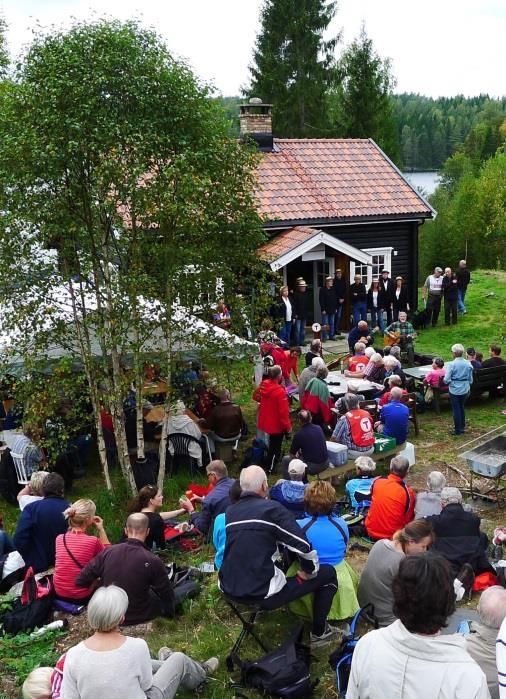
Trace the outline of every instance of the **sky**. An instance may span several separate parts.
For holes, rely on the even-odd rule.
[[[391,58],[393,71],[397,81],[396,92],[414,92],[434,97],[461,94],[469,96],[485,93],[495,96],[506,95],[506,0],[343,0],[339,0],[337,13],[331,28],[333,34],[343,31],[339,52],[359,34],[361,23],[365,22],[366,30],[380,56]],[[186,59],[197,74],[207,82],[211,82],[223,95],[238,95],[241,87],[248,84],[248,67],[259,26],[260,0],[124,0],[0,0],[0,10],[8,24],[8,41],[12,56],[17,57],[30,40],[37,23],[44,28],[69,26],[73,18],[90,19],[106,15],[122,19],[136,18],[143,24],[154,28],[162,35],[173,54]]]

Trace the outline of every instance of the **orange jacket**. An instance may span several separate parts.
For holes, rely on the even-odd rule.
[[[405,484],[403,479],[391,472],[387,477],[376,478],[371,489],[372,497],[371,506],[365,521],[365,526],[370,537],[376,539],[390,539],[395,532],[403,527],[414,518],[415,492]]]

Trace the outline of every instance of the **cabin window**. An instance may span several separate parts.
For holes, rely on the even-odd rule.
[[[363,283],[369,288],[373,279],[379,279],[382,269],[386,269],[391,272],[391,268],[392,246],[385,248],[374,248],[364,249],[362,250],[370,255],[372,264],[370,265],[358,262],[350,261],[350,281],[353,281],[355,275],[360,275]]]

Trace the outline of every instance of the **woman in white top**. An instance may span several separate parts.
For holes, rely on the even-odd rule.
[[[290,344],[290,339],[292,323],[292,301],[290,298],[288,286],[283,286],[280,290],[279,317],[280,317],[281,323],[279,334],[280,339],[285,343]]]
[[[399,275],[396,279],[396,285],[393,292],[392,301],[393,317],[396,322],[401,311],[406,313],[410,311],[409,301],[407,288],[404,285],[404,279]]]
[[[379,280],[374,279],[368,292],[367,299],[367,305],[371,318],[371,326],[374,330],[378,328],[382,333],[385,327],[382,313],[379,300],[380,294]]]
[[[70,649],[66,654],[61,692],[61,699],[147,699],[170,699],[174,697],[180,685],[189,690],[193,690],[204,682],[206,676],[218,668],[218,660],[214,657],[203,663],[196,662],[184,654],[163,648],[159,652],[159,661],[152,661],[147,644],[143,639],[124,636],[119,628],[128,606],[128,597],[124,590],[114,585],[97,589],[88,606],[88,623],[94,632],[92,636]]]

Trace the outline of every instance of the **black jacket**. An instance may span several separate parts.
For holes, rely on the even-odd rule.
[[[407,311],[407,307],[409,303],[409,299],[407,290],[405,286],[403,285],[400,292],[398,300],[396,294],[396,290],[394,289],[391,299],[393,305],[393,309],[398,312],[401,311]]]
[[[278,502],[267,500],[251,492],[243,492],[238,503],[228,507],[226,511],[226,542],[223,560],[219,573],[219,583],[221,591],[234,598],[248,600],[261,600],[278,592],[284,587],[286,581],[283,573],[274,563],[275,554],[279,549],[287,548],[299,558],[301,569],[310,574],[317,572],[319,567],[317,553],[313,549],[291,513]]]
[[[442,286],[444,298],[447,300],[456,300],[458,296],[458,284],[453,282],[458,278],[453,273],[451,277],[443,276]]]
[[[373,298],[373,292],[370,288],[367,293],[367,308],[370,309],[374,309]],[[377,309],[384,308],[381,304],[381,292],[378,292],[377,301]]]
[[[443,508],[441,514],[431,516],[427,518],[432,524],[435,535],[435,542],[432,548],[444,556],[451,564],[457,574],[464,563],[471,563],[476,574],[491,569],[487,559],[484,546],[486,539],[480,532],[480,518],[473,513],[465,511],[462,505],[456,503],[452,503]]]
[[[355,343],[359,341],[361,337],[371,337],[367,344],[367,346],[372,346],[374,343],[374,334],[371,329],[368,328],[365,332],[359,330],[357,325],[350,330],[348,337],[348,342],[351,354],[354,354],[354,349]]]
[[[366,286],[362,283],[352,283],[349,288],[349,296],[351,304],[367,301],[367,291]]]
[[[292,318],[301,319],[308,319],[309,305],[310,298],[308,292],[303,292],[295,291],[293,296],[292,309]]]
[[[460,289],[465,292],[470,282],[471,276],[470,271],[466,268],[458,268],[455,275],[457,279],[457,285],[458,289]]]
[[[339,278],[334,275],[334,282],[333,286],[338,304],[341,305],[339,302],[339,299],[345,299],[347,291],[347,284],[344,278]]]
[[[337,309],[337,299],[335,291],[333,287],[329,288],[325,287],[320,287],[319,294],[319,302],[322,313],[324,312],[328,314],[334,314]]]
[[[395,286],[393,280],[389,278],[385,281],[381,277],[379,281],[380,295],[380,307],[387,310],[392,302],[392,294]]]
[[[100,580],[103,586],[115,584],[124,589],[128,596],[129,604],[125,617],[126,625],[143,623],[159,615],[161,606],[168,608],[174,613],[174,593],[168,578],[167,571],[161,559],[146,549],[141,541],[133,539],[127,539],[126,541],[106,548],[87,564],[76,578],[76,585],[80,587],[89,587],[95,581]],[[162,606],[156,602],[156,595],[161,600]]]
[[[271,306],[269,311],[269,315],[273,318],[277,320],[282,320],[284,323],[286,320],[286,305],[282,299],[278,298]],[[292,317],[293,315],[293,309],[294,301],[293,297],[290,293],[288,299],[292,307]]]

